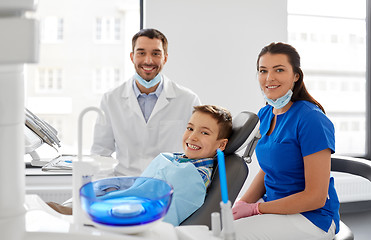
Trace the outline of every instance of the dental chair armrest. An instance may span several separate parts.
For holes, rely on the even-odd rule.
[[[358,158],[343,156],[337,156],[333,155],[331,159],[331,171],[347,173],[363,177],[371,181],[371,161],[369,160]]]

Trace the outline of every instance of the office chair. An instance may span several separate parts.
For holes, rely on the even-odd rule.
[[[228,193],[229,200],[233,203],[237,197],[248,175],[248,169],[246,162],[251,162],[251,158],[260,135],[258,129],[258,124],[259,120],[257,115],[250,112],[244,111],[233,118],[232,125],[232,134],[224,151]],[[216,212],[220,212],[221,190],[217,162],[216,160],[213,172],[211,183],[207,191],[204,203],[199,209],[181,223],[180,225],[207,225],[211,230],[211,213]],[[244,154],[241,156],[235,153],[244,148],[246,144],[247,144]]]
[[[371,181],[371,161],[363,159],[355,158],[340,156],[333,156],[331,159],[331,171],[347,173],[363,177]],[[354,236],[350,228],[340,221],[340,230],[333,240],[354,240]]]

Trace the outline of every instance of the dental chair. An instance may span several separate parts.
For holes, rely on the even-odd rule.
[[[371,181],[371,161],[363,159],[355,158],[340,156],[333,156],[331,160],[331,171],[347,173],[363,177]],[[333,240],[354,240],[354,236],[350,228],[340,221],[340,230]]]
[[[232,125],[232,134],[224,151],[228,193],[229,200],[233,203],[237,197],[248,175],[248,168],[246,164],[251,162],[251,158],[258,140],[259,140],[260,136],[258,129],[258,125],[259,119],[257,115],[250,112],[244,111],[233,118]],[[211,179],[211,183],[207,191],[204,203],[199,209],[181,223],[180,225],[207,225],[211,230],[211,213],[216,212],[220,212],[221,191],[217,161],[216,161]],[[236,153],[243,149],[245,148],[244,154],[241,156]]]

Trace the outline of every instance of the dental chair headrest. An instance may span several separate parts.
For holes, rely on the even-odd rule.
[[[225,155],[229,155],[234,153],[242,146],[243,146],[246,141],[256,126],[259,120],[258,116],[255,114],[247,111],[243,111],[233,118],[232,123],[232,132],[231,136],[228,141],[227,145],[224,151]]]

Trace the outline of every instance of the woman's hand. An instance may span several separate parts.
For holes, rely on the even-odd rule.
[[[248,217],[260,214],[259,209],[258,210],[259,203],[247,203],[243,201],[239,200],[241,201],[236,202],[233,208],[232,207],[232,211],[234,219],[235,220],[242,218]]]

